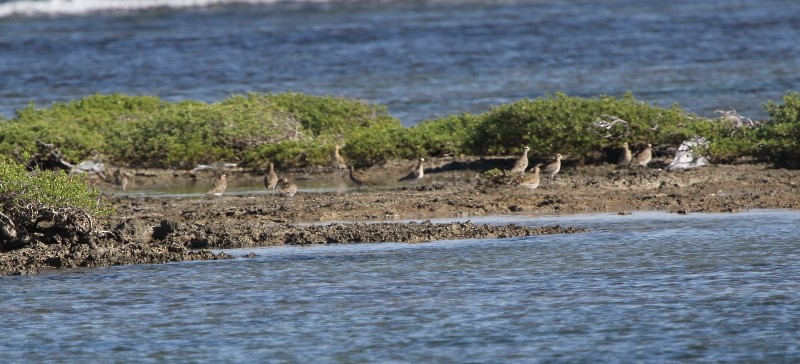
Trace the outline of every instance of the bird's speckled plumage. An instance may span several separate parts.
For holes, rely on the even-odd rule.
[[[539,165],[538,165],[533,168],[533,172],[525,175],[522,182],[521,181],[520,186],[532,190],[536,189],[540,183],[540,173],[541,169]]]
[[[560,171],[562,155],[557,153],[554,157],[555,157],[555,161],[549,164],[541,169],[542,174],[546,175],[551,181],[556,174]]]
[[[646,167],[648,163],[652,160],[652,145],[648,143],[646,148],[638,153],[632,160],[631,164],[643,167]]]
[[[269,164],[270,168],[268,173],[264,178],[264,184],[267,189],[267,190],[271,190],[274,194],[279,179],[275,171],[274,170],[274,165],[271,161]]]
[[[225,191],[227,187],[226,175],[225,174],[221,174],[214,183],[207,193],[209,195],[213,195],[218,196],[222,195]]]
[[[619,167],[620,166],[627,166],[631,163],[632,159],[632,153],[627,142],[625,142],[622,146],[622,153],[618,162]]]
[[[287,197],[292,197],[297,193],[298,189],[296,185],[285,178],[281,178],[280,181],[281,187],[279,188],[279,192],[282,196]]]
[[[345,159],[340,153],[341,146],[337,144],[336,143],[334,151],[332,154],[332,164],[335,169],[347,169],[346,161]]]
[[[418,181],[424,177],[424,166],[425,158],[419,158],[418,162],[417,167],[413,170],[407,175],[398,181]]]
[[[372,183],[369,179],[363,172],[354,170],[356,169],[351,164],[349,176],[351,181],[359,187],[366,186],[372,184]]]
[[[516,160],[514,165],[510,171],[516,173],[524,173],[528,166],[529,162],[528,157],[528,153],[530,149],[527,145],[524,148],[523,154]]]

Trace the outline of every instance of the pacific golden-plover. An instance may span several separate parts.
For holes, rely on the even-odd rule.
[[[648,163],[652,160],[652,145],[648,143],[646,148],[638,153],[633,158],[631,164],[639,166],[646,167]]]
[[[418,162],[417,167],[413,170],[407,175],[398,181],[409,181],[411,182],[421,180],[424,176],[424,166],[425,158],[419,158]]]
[[[218,196],[222,195],[225,191],[227,187],[226,175],[221,173],[217,179],[209,190],[208,189],[207,195],[211,195]]]
[[[350,165],[350,171],[349,175],[351,181],[359,187],[370,185],[373,184],[368,177],[364,173],[360,171],[356,171],[353,165]]]
[[[632,159],[632,153],[627,142],[622,143],[622,153],[618,161],[618,166],[627,166],[631,163]]]
[[[264,184],[267,189],[267,190],[271,190],[274,194],[279,179],[274,169],[274,165],[271,161],[269,164],[270,168],[268,173],[264,178]]]
[[[337,144],[333,147],[335,147],[334,151],[332,154],[332,162],[333,168],[338,169],[347,169],[346,161],[345,159],[340,153],[341,145]]]
[[[549,180],[552,181],[555,175],[560,171],[561,167],[561,163],[562,155],[557,152],[554,157],[555,161],[549,164],[541,169],[542,174],[548,176]]]
[[[530,149],[528,146],[525,146],[522,155],[516,160],[514,165],[510,171],[514,173],[524,173],[527,168],[529,163],[528,158],[528,153]]]
[[[114,176],[116,184],[120,187],[123,192],[126,192],[127,186],[129,183],[129,178],[128,173],[119,169],[118,169],[114,172]]]
[[[285,197],[292,197],[297,193],[298,189],[296,185],[288,180],[287,178],[281,178],[280,181],[281,187],[280,185],[279,192],[280,194]]]
[[[533,173],[529,173],[525,175],[522,181],[519,185],[522,187],[532,190],[536,189],[540,183],[540,172],[541,170],[540,165],[536,165],[533,169]]]

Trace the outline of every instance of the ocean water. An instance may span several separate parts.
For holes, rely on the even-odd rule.
[[[483,112],[493,105],[560,92],[575,96],[620,95],[629,91],[642,100],[665,107],[677,103],[700,116],[715,117],[715,109],[734,109],[751,118],[766,118],[761,104],[800,89],[800,2],[793,0],[705,0],[646,1],[634,0],[474,0],[384,1],[335,0],[297,1],[257,0],[239,1],[225,0],[0,0],[0,113],[11,118],[16,110],[32,103],[42,106],[99,92],[156,95],[169,100],[193,99],[214,102],[238,93],[294,91],[320,95],[330,94],[382,103],[407,126],[429,118],[463,112]]]
[[[0,277],[0,319],[4,329],[0,339],[0,359],[3,363],[176,362],[297,362],[301,363],[406,362],[415,363],[652,362],[741,362],[794,363],[800,361],[800,215],[794,211],[757,211],[733,214],[669,214],[643,211],[626,216],[607,214],[531,217],[520,216],[488,217],[475,221],[538,226],[556,224],[589,227],[590,233],[505,239],[442,241],[418,244],[388,243],[230,250],[235,256],[255,252],[260,256],[226,261],[194,262],[70,270],[23,277]]]

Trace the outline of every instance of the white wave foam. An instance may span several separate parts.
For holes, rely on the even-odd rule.
[[[197,8],[230,4],[264,4],[287,3],[343,3],[374,2],[383,3],[392,2],[396,0],[13,0],[0,3],[0,19],[9,17],[76,16],[100,12],[129,12],[160,8],[172,8],[176,9],[189,8]],[[435,3],[481,2],[485,1],[498,2],[513,2],[517,0],[422,0],[426,2]]]
[[[203,7],[228,4],[268,4],[280,2],[286,0],[23,0],[0,3],[0,18],[15,16],[49,16],[72,15],[82,15],[97,12],[121,12],[138,11],[156,8],[184,8]],[[301,0],[305,2],[325,2],[325,0]]]

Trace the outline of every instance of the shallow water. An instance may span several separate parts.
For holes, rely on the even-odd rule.
[[[333,174],[298,176],[288,176],[297,185],[299,193],[345,193],[349,192],[391,190],[399,188],[418,186],[417,182],[401,182],[397,180],[397,176],[388,177],[384,175],[377,176],[373,180],[374,184],[360,188],[354,185],[345,171]],[[133,197],[146,197],[150,196],[183,198],[188,197],[203,197],[213,184],[216,178],[196,179],[176,179],[160,183],[133,182],[128,184],[126,191],[122,191],[118,186],[109,187],[105,192],[117,195],[125,195]],[[252,177],[241,176],[237,177],[228,177],[225,195],[246,196],[251,195],[263,195],[273,193],[265,188],[262,176]],[[433,185],[463,184],[477,173],[467,171],[445,174],[427,173],[425,185]]]
[[[0,0],[0,113],[8,117],[30,102],[42,106],[95,93],[119,92],[160,96],[166,99],[217,101],[236,93],[297,91],[313,94],[333,94],[380,103],[407,125],[432,117],[464,112],[483,112],[490,106],[561,91],[574,96],[619,95],[631,90],[639,99],[663,106],[679,103],[691,112],[712,118],[716,109],[734,109],[751,118],[766,117],[761,105],[800,87],[800,2],[792,0],[713,0],[641,1],[637,0],[433,1],[296,1],[250,0],[249,6],[234,0],[108,0],[74,1]],[[203,4],[211,6],[185,8],[186,4]]]
[[[687,362],[798,362],[800,356],[800,215],[797,211],[759,211],[734,214],[672,214],[641,212],[626,216],[603,214],[535,217],[513,216],[480,218],[472,221],[533,225],[560,224],[591,228],[588,234],[406,244],[395,243],[230,250],[232,254],[258,253],[260,257],[230,261],[196,262],[71,270],[30,277],[0,277],[0,318],[6,329],[0,339],[0,357],[5,362],[265,362]]]

